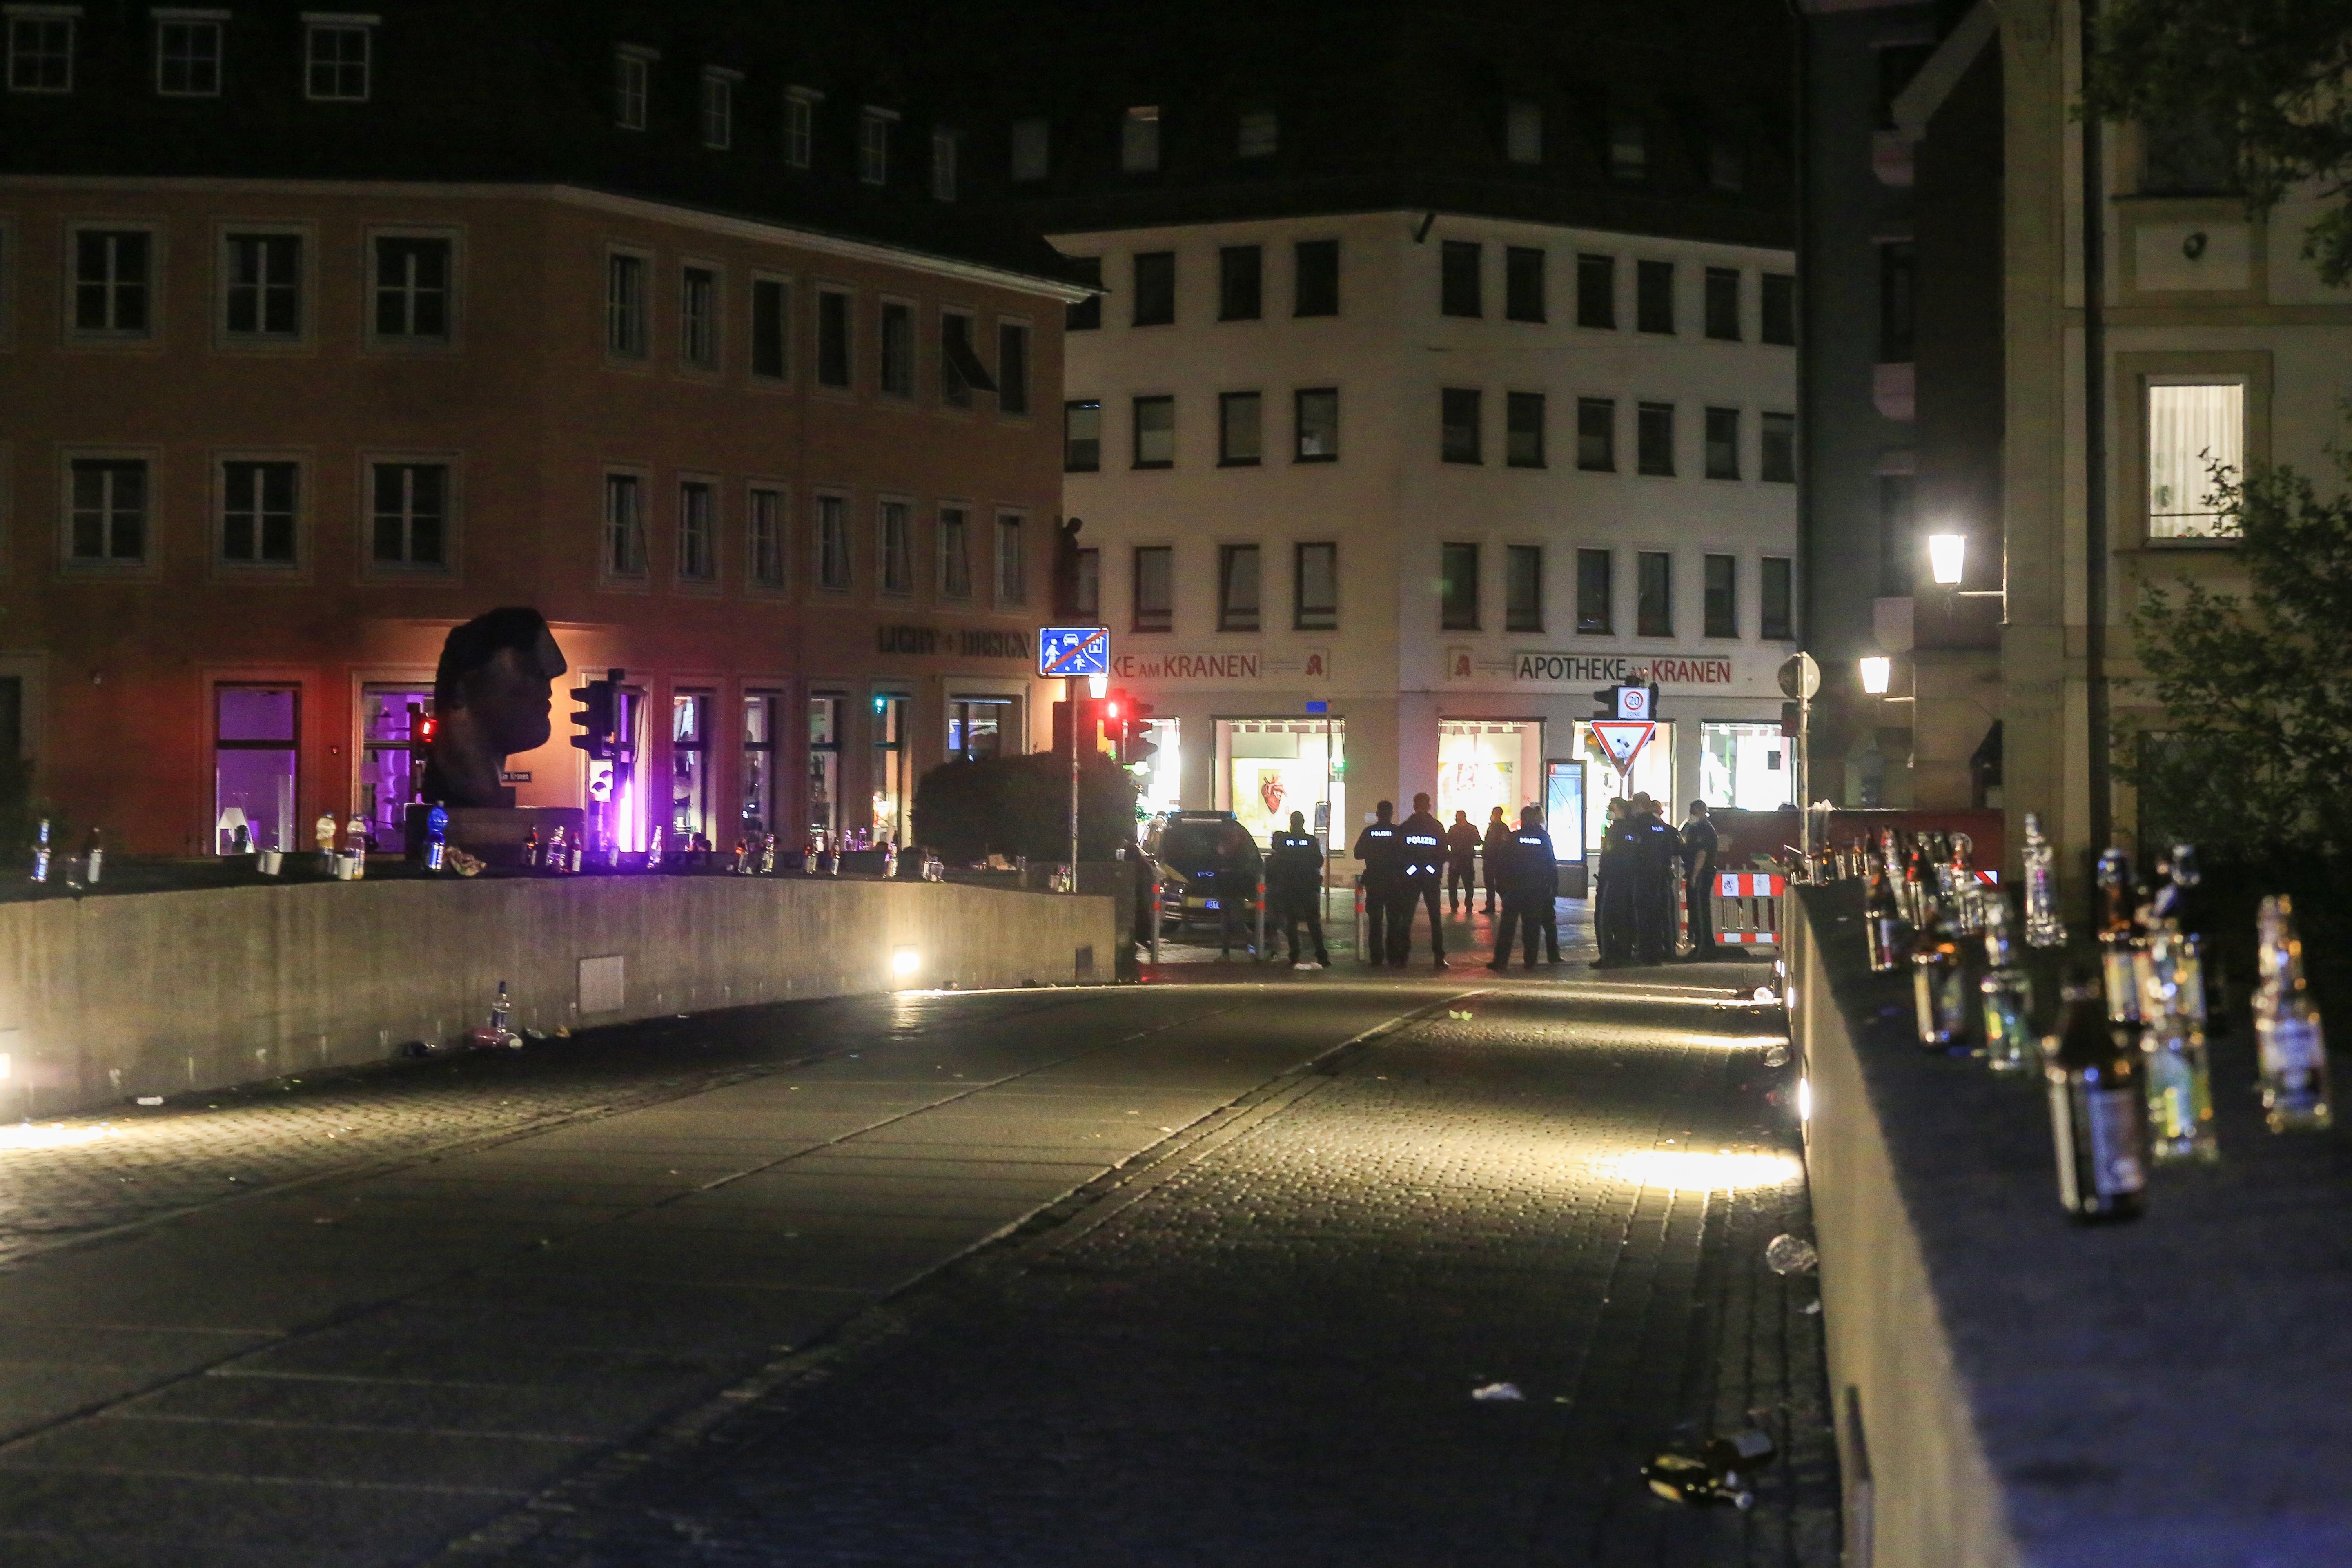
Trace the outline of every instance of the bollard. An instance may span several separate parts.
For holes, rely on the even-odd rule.
[[[1163,921],[1163,884],[1155,878],[1150,884],[1150,911],[1148,941],[1150,961],[1156,965],[1161,962],[1161,939]]]
[[[1255,940],[1253,951],[1254,962],[1265,962],[1266,955],[1266,886],[1262,876],[1256,882],[1255,902]]]
[[[1353,938],[1357,957],[1360,962],[1364,957],[1364,931],[1366,909],[1365,893],[1362,879],[1359,876],[1354,889]]]

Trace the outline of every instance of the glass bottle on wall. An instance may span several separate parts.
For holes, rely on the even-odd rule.
[[[2264,897],[2258,910],[2260,980],[2254,1007],[2263,1100],[2269,1127],[2273,1131],[2325,1130],[2332,1125],[2331,1084],[2321,1017],[2308,990],[2291,895]]]
[[[2143,1213],[2146,1179],[2146,1128],[2139,1052],[2122,1040],[2107,1018],[2097,983],[2080,975],[2062,992],[2064,1004],[2061,1034],[2044,1038],[2045,1074],[2062,1206],[2076,1220],[2088,1223],[2130,1220]]]

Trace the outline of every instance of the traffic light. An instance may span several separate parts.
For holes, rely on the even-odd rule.
[[[1595,719],[1612,721],[1647,721],[1655,719],[1657,687],[1654,684],[1621,684],[1595,690],[1592,695],[1596,707]]]
[[[571,696],[583,706],[572,716],[572,722],[583,731],[571,737],[571,745],[586,752],[592,760],[607,761],[614,759],[617,692],[625,672],[618,668],[609,670],[605,679],[572,689]]]
[[[1617,703],[1620,688],[1615,685],[1592,691],[1592,700],[1595,705],[1594,718],[1601,720],[1614,720],[1618,717]]]
[[[1156,753],[1157,748],[1151,738],[1150,715],[1155,711],[1153,705],[1136,701],[1122,691],[1114,694],[1119,700],[1119,718],[1117,731],[1117,757],[1122,766],[1132,767],[1144,763]]]

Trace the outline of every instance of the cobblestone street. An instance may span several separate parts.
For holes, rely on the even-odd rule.
[[[1832,1564],[1836,1497],[1811,1284],[1763,1268],[1765,1240],[1809,1224],[1784,1073],[1762,1065],[1779,1015],[1742,1000],[1760,971],[1729,963],[1593,975],[1580,964],[1499,980],[1457,958],[1454,974],[1296,973],[1188,963],[1181,986],[861,999],[674,1019],[488,1057],[291,1083],[41,1131],[49,1147],[12,1147],[0,1298],[0,1556],[13,1564],[1228,1563]],[[1666,1438],[1742,1427],[1754,1410],[1780,1447],[1750,1510],[1682,1511],[1648,1496],[1635,1468]],[[1472,1399],[1472,1389],[1507,1381],[1521,1397]]]

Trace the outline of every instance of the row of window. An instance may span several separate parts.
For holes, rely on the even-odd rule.
[[[225,12],[158,7],[152,9],[152,58],[154,89],[159,96],[177,98],[218,97],[223,91],[226,66]],[[6,85],[12,93],[70,95],[75,89],[80,6],[74,5],[26,5],[8,7]],[[302,56],[304,96],[313,102],[364,102],[371,97],[374,17],[354,15],[309,15],[304,17]]]
[[[995,607],[1019,606],[1027,601],[1024,514],[996,511],[992,537],[979,540],[975,509],[961,503],[940,503],[929,522],[928,548],[919,547],[916,502],[887,497],[876,502],[871,542],[874,587],[884,595],[908,596],[918,592],[918,560],[927,562],[931,592],[943,604],[973,604],[976,581],[988,584]],[[306,464],[289,457],[236,456],[215,460],[212,518],[212,557],[226,570],[292,573],[308,565],[310,501]],[[719,479],[690,474],[677,479],[669,532],[674,581],[717,587],[725,553],[738,548],[745,581],[755,589],[785,590],[791,549],[786,487],[754,481],[742,489],[740,540],[732,541]],[[62,559],[70,569],[136,571],[155,563],[153,459],[142,455],[68,455],[61,523]],[[447,571],[455,559],[455,471],[446,460],[382,458],[362,464],[366,565],[380,574]],[[610,584],[648,583],[651,474],[615,468],[604,474],[601,576]],[[823,591],[846,593],[856,587],[858,549],[849,495],[827,490],[814,493],[810,548],[811,583]]]
[[[218,234],[215,314],[218,332],[231,343],[297,345],[315,337],[314,237],[307,229],[226,226]],[[69,271],[63,307],[69,335],[86,341],[148,341],[159,334],[161,225],[77,226],[68,231]],[[368,339],[377,347],[448,347],[457,328],[457,237],[423,230],[375,230],[365,244]],[[935,313],[931,352],[938,401],[946,407],[972,409],[979,394],[992,395],[1000,414],[1025,416],[1030,405],[1031,345],[1028,323],[1003,318],[995,322],[993,368],[982,360],[976,313],[942,305]],[[677,361],[685,369],[716,374],[727,368],[728,279],[717,266],[689,261],[679,264],[676,278]],[[648,251],[615,248],[607,257],[604,344],[614,360],[646,362],[654,354],[656,258]],[[785,277],[755,273],[744,301],[743,363],[753,379],[787,383],[794,377],[794,284]],[[877,300],[870,326],[873,383],[882,395],[912,399],[917,395],[919,307],[910,299]],[[814,378],[817,385],[848,390],[855,383],[856,303],[852,290],[819,286],[814,291]],[[10,258],[0,253],[0,286],[5,283]]]
[[[1001,317],[995,323],[993,368],[982,360],[977,313],[943,305],[935,311],[928,355],[922,350],[919,307],[914,300],[886,296],[877,299],[865,328],[872,385],[879,396],[912,401],[918,395],[919,362],[928,361],[940,405],[971,410],[981,394],[992,395],[999,414],[1019,416],[1030,412],[1031,340],[1028,323]],[[604,344],[611,359],[628,362],[650,361],[654,347],[653,283],[656,264],[651,253],[615,247],[607,256]],[[683,368],[716,374],[724,369],[726,279],[716,267],[689,261],[679,265],[677,288],[677,361]],[[793,283],[782,277],[756,273],[750,281],[743,358],[753,379],[786,383],[795,378]],[[860,322],[856,296],[850,289],[819,284],[813,287],[813,380],[818,387],[850,391],[856,386]]]
[[[285,573],[307,566],[309,501],[305,464],[292,457],[256,455],[215,459],[211,523],[213,559],[226,569]],[[68,456],[61,521],[61,555],[68,568],[87,571],[139,571],[156,564],[154,460],[148,456],[107,452]],[[446,460],[385,457],[362,463],[366,568],[378,573],[431,573],[447,570],[454,557],[454,467]]]
[[[913,498],[884,496],[875,500],[870,535],[861,549],[850,495],[823,489],[813,493],[807,548],[811,584],[822,593],[847,595],[858,587],[860,557],[869,560],[873,591],[887,597],[910,598],[922,591],[943,605],[976,605],[975,584],[985,584],[994,608],[1024,606],[1028,599],[1025,516],[1007,510],[994,512],[992,533],[982,537],[982,512],[962,502],[940,502],[925,521]],[[677,481],[671,527],[673,579],[679,584],[717,586],[732,530],[723,513],[722,487],[715,479],[688,475]],[[604,473],[601,575],[609,584],[625,585],[649,583],[652,477],[644,470],[614,468]],[[753,481],[743,489],[740,547],[745,579],[755,590],[782,591],[789,586],[790,533],[788,493],[783,486]]]
[[[1291,393],[1290,460],[1298,463],[1336,463],[1340,454],[1339,393],[1335,387],[1299,388]],[[1216,423],[1218,467],[1256,467],[1265,460],[1265,393],[1250,389],[1219,394]],[[1477,465],[1486,462],[1486,392],[1477,388],[1441,387],[1439,458],[1448,464]],[[1548,396],[1541,392],[1506,392],[1503,459],[1509,468],[1541,468],[1549,466]],[[1175,396],[1150,395],[1130,398],[1130,467],[1139,470],[1172,468],[1176,456]],[[1576,401],[1576,468],[1588,472],[1618,472],[1618,399],[1580,396]],[[1635,403],[1635,473],[1673,478],[1677,472],[1675,403]],[[1743,410],[1710,405],[1704,409],[1703,473],[1710,479],[1738,480],[1744,477]],[[1065,470],[1093,473],[1102,468],[1104,430],[1101,399],[1073,399],[1065,404]],[[1794,414],[1765,411],[1759,417],[1758,476],[1766,482],[1794,483],[1796,477],[1796,426]]]
[[[1221,247],[1217,252],[1216,319],[1221,321],[1263,321],[1268,309],[1265,246],[1250,244]],[[1319,318],[1339,314],[1339,241],[1322,237],[1291,243],[1291,315]],[[1151,250],[1129,256],[1129,324],[1137,327],[1173,325],[1178,318],[1178,255],[1174,250]],[[1482,320],[1487,311],[1487,247],[1475,241],[1442,241],[1438,308],[1442,315]],[[1502,246],[1503,319],[1541,324],[1550,321],[1549,253],[1540,247]],[[1612,254],[1579,253],[1575,259],[1575,325],[1612,331],[1619,328],[1619,258]],[[1677,263],[1637,258],[1634,268],[1633,324],[1640,333],[1677,335]],[[1743,269],[1712,266],[1702,268],[1702,331],[1709,341],[1745,342]],[[1761,273],[1758,324],[1763,343],[1793,346],[1796,340],[1796,294],[1792,274]],[[1067,330],[1090,331],[1102,324],[1102,295],[1097,294],[1066,308]],[[1088,282],[1102,285],[1102,257],[1072,258]]]
[[[1255,542],[1217,545],[1216,629],[1226,632],[1256,632],[1268,628],[1264,549]],[[1339,545],[1330,542],[1302,542],[1292,545],[1292,630],[1317,633],[1339,628]],[[1175,620],[1175,546],[1153,543],[1130,548],[1129,631],[1141,634],[1172,632]],[[1476,542],[1447,542],[1441,545],[1440,630],[1475,633],[1487,628],[1483,596],[1483,547]],[[1536,543],[1504,546],[1504,632],[1538,634],[1547,632],[1546,548]],[[1591,637],[1617,635],[1614,550],[1593,546],[1575,550],[1575,631]],[[1634,635],[1645,637],[1676,637],[1672,552],[1635,552]],[[1702,636],[1732,640],[1743,636],[1738,557],[1708,552],[1702,556]],[[1793,637],[1793,560],[1767,554],[1759,560],[1759,636],[1767,641]],[[1081,550],[1077,611],[1083,616],[1100,616],[1100,551]]]

